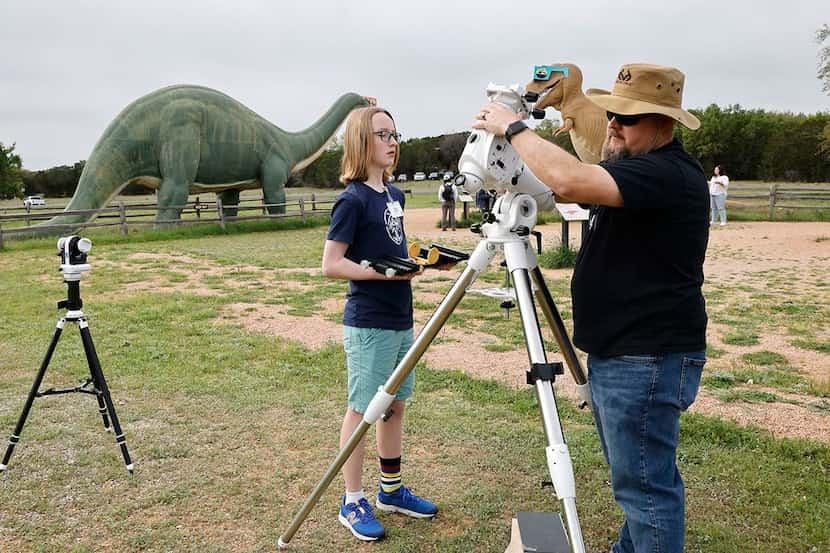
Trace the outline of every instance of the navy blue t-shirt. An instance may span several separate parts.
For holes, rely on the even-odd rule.
[[[409,258],[403,224],[403,217],[393,217],[388,210],[389,197],[386,192],[378,192],[361,182],[351,182],[337,199],[332,209],[330,226],[327,239],[350,244],[344,256],[356,263],[386,255]],[[381,328],[395,330],[405,330],[413,327],[411,282],[407,280],[350,280],[343,320],[343,325],[367,328]],[[405,201],[403,191],[388,183],[387,189],[393,200],[397,200],[403,209]]]
[[[590,206],[589,230],[578,256],[572,280],[574,344],[585,352],[601,356],[672,353],[705,350],[707,317],[702,293],[703,267],[709,232],[709,196],[706,178],[700,165],[676,140],[649,153],[613,162],[600,162],[616,182],[624,201],[624,207]]]

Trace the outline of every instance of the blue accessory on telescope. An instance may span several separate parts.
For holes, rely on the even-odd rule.
[[[568,75],[568,68],[564,66],[550,65],[535,65],[533,71],[533,79],[540,81],[548,80],[552,72],[562,72],[566,78]]]

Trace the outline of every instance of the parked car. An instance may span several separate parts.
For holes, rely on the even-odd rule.
[[[450,171],[445,172],[443,176],[444,180],[448,180],[452,179],[455,175],[453,171],[450,170]]]
[[[406,182],[408,178],[407,175],[408,174],[403,173],[398,175],[397,180],[399,182]]]
[[[413,177],[415,181],[421,181],[426,180],[426,174],[423,172],[421,172],[420,171],[415,173]]]
[[[437,180],[439,177],[439,173],[435,171],[429,173],[428,178],[430,180]]]
[[[27,210],[33,207],[45,207],[46,205],[45,199],[39,195],[31,195],[33,196],[28,196],[23,200],[24,206]]]

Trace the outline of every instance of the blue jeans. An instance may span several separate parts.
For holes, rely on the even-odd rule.
[[[604,358],[591,355],[587,358],[593,411],[603,452],[610,467],[611,479],[615,499],[626,515],[618,539],[611,550],[615,553],[683,553],[685,525],[685,506],[684,485],[676,464],[680,414],[691,405],[697,394],[705,359],[704,352],[657,354]]]
[[[721,224],[726,222],[726,211],[725,207],[726,203],[726,194],[720,194],[718,195],[710,195],[711,213],[710,223],[715,223],[717,215],[719,215]]]

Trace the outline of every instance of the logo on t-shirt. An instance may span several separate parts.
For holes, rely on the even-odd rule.
[[[396,245],[400,245],[403,241],[403,236],[402,217],[396,217],[391,214],[388,208],[384,212],[384,220],[388,236]]]

